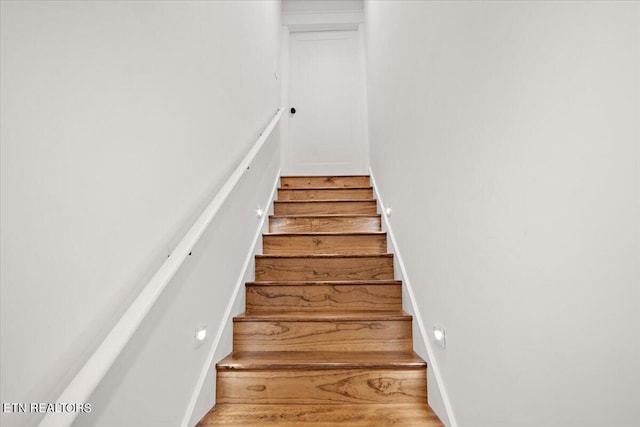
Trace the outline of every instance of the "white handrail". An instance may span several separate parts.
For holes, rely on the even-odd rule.
[[[282,116],[283,109],[279,108],[276,114],[259,138],[210,203],[145,287],[85,364],[57,399],[57,403],[82,403],[86,402],[110,368],[180,267],[248,168]],[[47,413],[39,425],[41,427],[66,427],[71,425],[78,414],[77,412]]]

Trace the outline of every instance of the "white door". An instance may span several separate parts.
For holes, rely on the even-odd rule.
[[[289,116],[289,129],[287,141],[284,147],[284,171],[289,174],[364,174],[368,163],[364,128],[365,118],[363,82],[360,64],[358,35],[357,31],[325,31],[320,32],[292,33],[290,37],[289,104],[286,112]],[[295,115],[290,112],[291,107],[295,108]]]

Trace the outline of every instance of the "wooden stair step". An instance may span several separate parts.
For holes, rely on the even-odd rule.
[[[263,234],[263,254],[288,254],[292,255],[301,254],[382,254],[387,252],[387,237],[385,232],[318,232],[314,233],[287,233]]]
[[[310,201],[306,200],[296,200],[282,201],[276,200],[274,203],[274,215],[306,215],[339,214],[377,214],[377,204],[376,200],[314,200]]]
[[[255,281],[286,280],[377,280],[394,280],[393,254],[370,254],[368,255],[256,255],[255,264]]]
[[[381,231],[381,214],[370,215],[357,214],[355,215],[328,215],[306,216],[269,216],[269,232],[274,233],[315,232],[356,232]]]
[[[427,403],[426,370],[422,368],[400,369],[370,369],[287,370],[267,371],[218,371],[217,378],[216,400],[220,403],[251,403],[274,404],[284,403],[297,404],[311,404],[324,403],[328,404],[379,403]]]
[[[373,188],[369,186],[367,187],[333,188],[283,188],[278,189],[278,200],[373,200]]]
[[[346,312],[342,313],[328,312],[315,312],[312,317],[306,312],[292,312],[279,313],[259,312],[245,313],[234,318],[233,330],[234,334],[233,351],[350,351],[354,352],[371,351],[412,351],[412,316],[401,312]]]
[[[280,180],[282,188],[294,188],[317,187],[333,188],[348,187],[355,187],[370,186],[370,180],[369,176],[361,175],[343,175],[341,176],[283,176]]]
[[[257,311],[280,311],[296,309],[302,309],[310,311],[355,311],[362,310],[383,311],[402,310],[402,281],[370,280],[368,281],[321,281],[317,282],[301,281],[250,282],[246,284],[246,312]]]
[[[291,280],[287,281],[261,281],[247,282],[246,285],[267,286],[271,285],[284,286],[299,286],[303,285],[308,286],[335,285],[385,285],[390,284],[397,285],[401,285],[403,281],[397,280],[323,280],[306,280],[298,281]]]
[[[217,365],[217,400],[222,403],[261,403],[266,404],[289,403],[334,403],[338,404],[353,403],[426,403],[426,363],[412,352],[234,352]]]
[[[274,371],[218,371],[218,377],[216,400],[220,403],[233,403],[237,404],[248,403],[275,404],[281,403],[300,404],[311,404],[324,403],[329,404],[380,403],[427,403],[426,369],[387,370],[386,369],[369,369],[308,370]]]
[[[306,311],[291,311],[275,313],[266,312],[244,313],[238,315],[233,318],[234,322],[273,321],[321,322],[332,321],[365,321],[374,320],[378,321],[385,320],[412,320],[412,315],[402,311],[388,311],[372,313],[368,311],[338,312],[318,312],[311,315]]]
[[[216,405],[200,422],[196,427],[210,427],[214,426],[237,427],[265,426],[270,427],[334,427],[340,425],[347,427],[370,427],[389,426],[412,427],[445,427],[427,404],[416,403],[414,404],[374,404],[310,405],[225,404]]]
[[[217,370],[275,370],[308,369],[318,370],[327,369],[368,369],[372,368],[387,369],[426,369],[426,362],[413,351],[407,352],[392,351],[384,352],[380,351],[362,352],[330,352],[326,351],[308,352],[234,352],[230,354],[217,364]]]
[[[402,282],[394,280],[394,257],[386,252],[387,244],[369,176],[282,176],[273,215],[269,217],[269,232],[263,235],[263,254],[255,256],[255,281],[246,284],[246,312],[233,318],[233,352],[217,364],[216,405],[197,426],[327,426],[382,426],[386,425],[439,427],[443,425],[427,404],[426,363],[413,352],[412,316],[402,311]]]

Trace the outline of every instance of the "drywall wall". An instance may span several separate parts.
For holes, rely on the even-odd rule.
[[[245,268],[236,283],[236,294],[229,302],[229,315],[220,326],[221,338],[218,345],[211,348],[210,359],[212,363],[203,366],[202,381],[194,391],[193,411],[185,413],[188,418],[184,418],[182,426],[194,426],[211,408],[215,402],[216,394],[216,368],[215,363],[231,353],[233,345],[233,316],[245,311],[245,302],[246,298],[245,283],[255,280],[255,254],[263,253],[262,245],[263,241],[262,235],[269,232],[269,216],[273,215],[273,202],[277,197],[277,189],[280,185],[280,173],[279,169],[276,173],[277,178],[273,184],[269,196],[260,207],[264,207],[263,213],[259,228],[255,230],[254,242],[245,260]],[[263,155],[270,160],[266,170],[273,174],[273,168],[279,163],[277,158],[278,150],[265,150]],[[281,135],[277,134],[274,138],[281,140]],[[253,183],[254,188],[261,185]],[[267,178],[264,183],[269,183]]]
[[[616,426],[629,427],[640,425],[637,391],[640,386],[640,213],[639,54],[640,4],[633,2],[438,2],[366,1],[365,13],[368,68],[369,132],[372,168],[382,197],[392,211],[390,218],[427,330],[438,324],[446,328],[447,349],[433,348],[459,427],[541,426],[554,427]]]
[[[390,219],[391,212],[387,208],[376,182],[375,175],[370,171],[371,182],[377,203],[377,207],[382,217],[382,230],[387,232],[388,252],[393,254],[395,279],[402,281],[402,294],[403,310],[412,315],[413,345],[413,350],[427,362],[427,388],[428,404],[438,415],[441,421],[447,426],[455,425],[455,421],[443,383],[442,377],[437,365],[429,335],[430,331],[426,329],[421,314],[420,307],[416,300],[411,281],[404,262],[404,258],[396,243],[395,235]]]
[[[57,396],[144,285],[272,119],[279,104],[278,66],[280,2],[1,2],[1,284],[1,401],[6,402],[49,402]],[[254,231],[246,231],[251,235],[206,243],[226,261],[218,279],[209,281],[213,297],[204,298],[184,314],[186,295],[174,304],[165,297],[151,317],[158,320],[182,316],[166,334],[151,324],[144,324],[124,357],[139,358],[152,349],[166,349],[155,354],[156,369],[166,368],[173,354],[183,363],[184,345],[191,345],[194,325],[184,330],[194,319],[209,318],[227,304]],[[157,425],[177,425],[185,411],[166,388],[137,385],[143,391],[133,405],[148,404],[151,398],[160,397],[153,407],[168,416]],[[207,351],[206,346],[190,351],[193,366],[184,367],[187,379],[178,383],[178,390],[190,389],[180,398],[189,399]],[[1,414],[2,426],[35,425],[38,417],[31,414]],[[277,145],[268,151],[278,159],[266,166],[261,178],[269,188],[280,158]],[[96,419],[109,420],[107,402],[93,408]],[[268,195],[258,186],[251,205],[260,203]],[[175,296],[187,290],[171,285],[167,293]],[[180,273],[173,283],[190,283],[186,273]],[[128,372],[135,381],[137,367],[132,359]],[[236,212],[229,221],[236,225],[245,217]],[[127,373],[112,382],[127,384]],[[111,402],[121,401],[115,392]]]
[[[276,129],[219,212],[189,257],[105,378],[90,398],[95,409],[89,414],[79,416],[74,426],[107,427],[125,425],[193,426],[215,404],[215,363],[232,351],[232,317],[244,311],[244,282],[253,280],[254,274],[253,254],[261,251],[261,233],[264,229],[265,216],[257,217],[256,209],[270,206],[278,179],[280,154],[278,133]],[[195,340],[195,329],[206,327],[209,339],[200,347]]]

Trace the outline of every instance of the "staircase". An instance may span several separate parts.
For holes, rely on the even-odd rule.
[[[217,365],[217,403],[197,426],[366,426],[444,426],[427,404],[426,363],[413,352],[412,335],[412,317],[402,311],[402,283],[394,279],[393,254],[387,254],[386,233],[381,231],[381,220],[368,176],[282,177],[273,216],[269,218],[269,233],[263,236],[263,255],[257,255],[255,261],[255,282],[246,284],[246,312],[234,318],[234,351]]]

